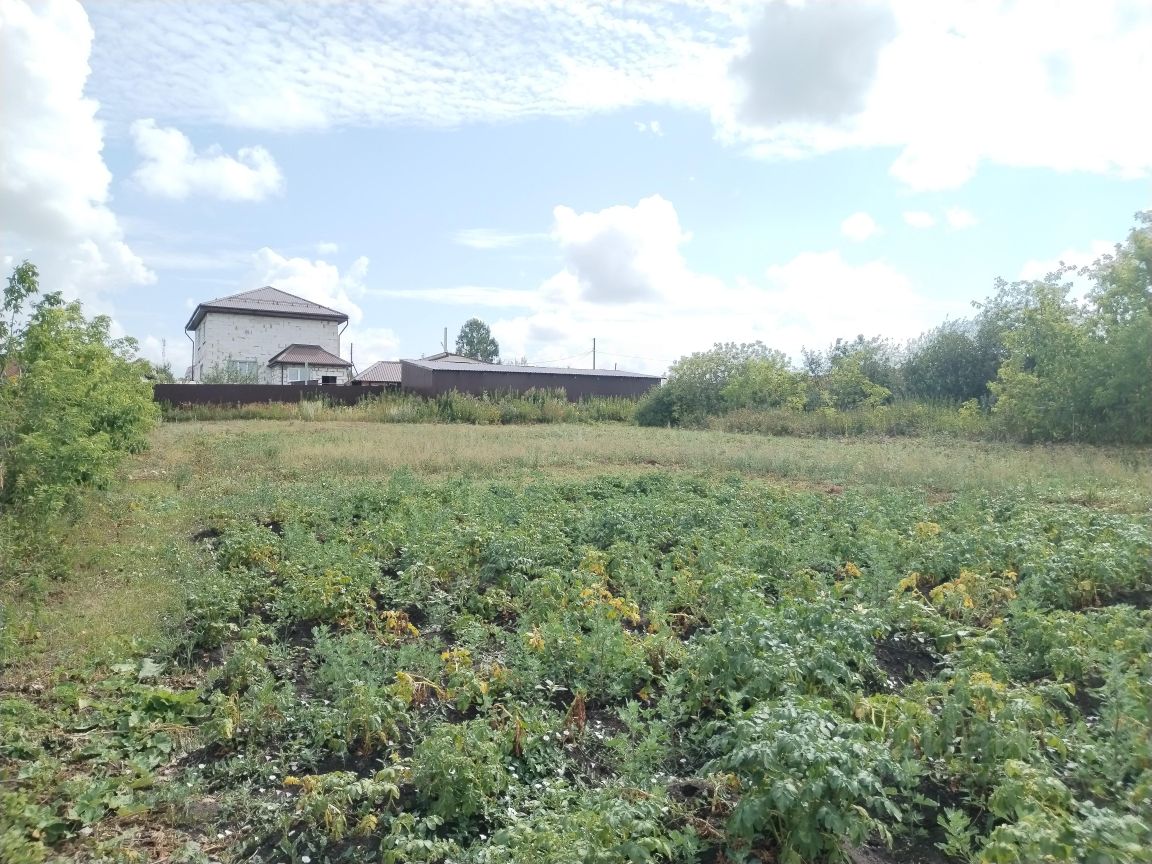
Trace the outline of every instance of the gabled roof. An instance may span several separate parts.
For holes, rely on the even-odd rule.
[[[508,364],[492,364],[475,361],[471,364],[464,366],[457,362],[442,360],[420,359],[422,360],[404,360],[400,362],[432,371],[451,371],[473,373],[538,374],[601,377],[620,377],[659,380],[661,376],[613,369],[596,369],[557,367],[529,366]]]
[[[400,361],[378,361],[355,376],[353,380],[366,383],[392,383],[399,384],[401,380],[401,366]]]
[[[301,365],[350,367],[352,364],[316,345],[291,344],[268,361],[268,365]]]
[[[278,317],[301,318],[332,321],[343,323],[348,321],[348,315],[272,287],[265,287],[213,300],[198,305],[185,327],[186,331],[195,330],[208,312],[220,312]]]

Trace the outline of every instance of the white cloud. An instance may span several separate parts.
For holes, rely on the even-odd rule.
[[[165,117],[196,125],[215,123],[274,130],[320,129],[336,125],[416,124],[442,126],[550,115],[571,116],[641,104],[686,104],[706,109],[723,75],[738,26],[724,9],[709,9],[693,0],[651,4],[570,3],[517,0],[495,4],[447,1],[443,3],[344,4],[334,7],[304,3],[254,4],[191,3],[167,6],[147,17],[117,3],[93,9],[99,36],[95,61],[97,79],[113,117],[124,120],[142,116]]]
[[[553,287],[561,293],[571,293],[565,282],[573,282],[581,300],[600,303],[619,304],[653,299],[682,278],[686,268],[678,248],[688,237],[680,228],[675,208],[659,195],[641,200],[635,207],[616,206],[594,213],[578,213],[562,205],[554,209],[555,227],[553,235],[558,242],[568,270]]]
[[[1130,106],[1130,82],[1152,79],[1152,8],[1138,0],[1105,0],[1093,4],[995,0],[970,4],[923,3],[918,0],[891,0],[899,33],[879,51],[871,87],[849,92],[858,100],[839,113],[794,107],[776,112],[748,112],[743,90],[747,86],[738,63],[726,100],[713,109],[723,139],[764,157],[791,158],[855,147],[890,147],[899,150],[890,173],[913,189],[946,189],[964,184],[983,163],[1105,173],[1128,177],[1147,176],[1152,170],[1152,124]],[[841,57],[837,42],[816,46],[804,63],[837,66]],[[832,4],[826,14],[850,15],[856,4]],[[810,107],[822,104],[813,94]]]
[[[945,219],[950,228],[957,230],[961,230],[975,226],[978,222],[977,217],[970,211],[966,209],[958,207],[951,207],[945,213]]]
[[[224,153],[215,144],[198,154],[187,136],[176,128],[160,128],[154,119],[140,119],[131,124],[131,134],[137,151],[144,159],[133,175],[134,180],[147,192],[161,197],[181,199],[196,195],[234,201],[259,201],[283,190],[283,178],[272,155],[261,146],[241,147],[234,158]]]
[[[265,246],[253,255],[249,278],[243,283],[255,286],[269,285],[348,314],[353,325],[360,324],[364,313],[355,300],[364,296],[368,289],[366,283],[369,258],[360,256],[343,272],[335,265],[324,261],[298,257],[289,258]]]
[[[879,227],[873,218],[866,212],[857,212],[846,218],[841,224],[841,233],[850,239],[858,242],[863,241],[879,233]]]
[[[537,295],[535,291],[466,285],[444,288],[420,289],[388,289],[372,292],[377,295],[399,299],[408,299],[455,305],[494,307],[533,307],[537,305]]]
[[[316,252],[321,255],[336,255],[339,251],[339,243],[324,241],[326,242],[320,242],[315,245]]]
[[[344,333],[342,339],[342,350],[345,357],[351,359],[358,371],[362,371],[379,360],[397,359],[398,346],[400,341],[396,333],[390,328],[378,327],[365,327],[352,325]]]
[[[140,16],[132,3],[93,6],[97,30],[94,83],[109,116],[123,123],[140,116],[164,117],[195,125],[218,123],[265,130],[370,125],[441,126],[512,121],[537,116],[571,117],[654,105],[711,113],[721,140],[769,158],[794,158],[848,148],[893,148],[892,174],[913,189],[957,187],[985,163],[1136,176],[1152,173],[1152,126],[1131,103],[1131,82],[1152,79],[1152,8],[1143,0],[1101,0],[1091,3],[1014,0],[943,4],[919,0],[732,3],[699,2],[631,3],[512,0],[500,3],[447,2],[434,4],[166,4],[153,15]]]
[[[638,132],[642,134],[650,134],[658,137],[662,137],[664,133],[661,125],[658,120],[646,121],[635,121],[634,125]]]
[[[124,241],[121,225],[108,204],[111,175],[103,159],[103,129],[96,117],[98,102],[84,96],[93,33],[83,8],[72,2],[24,2],[8,0],[0,5],[0,195],[0,244],[14,260],[26,258],[39,266],[43,290],[61,290],[71,297],[79,297],[99,311],[109,311],[106,292],[125,285],[151,283],[155,277]]]
[[[896,22],[888,4],[858,0],[825,0],[801,5],[780,2],[767,4],[748,34],[747,47],[731,64],[739,89],[738,117],[750,125],[771,127],[781,123],[817,121],[833,123],[861,111],[875,75],[881,50],[896,34]]]
[[[1108,241],[1096,240],[1083,249],[1068,248],[1052,258],[1030,259],[1025,262],[1020,271],[1019,278],[1025,280],[1038,280],[1055,271],[1063,265],[1069,265],[1078,269],[1094,263],[1102,255],[1114,253],[1116,244]]]
[[[519,291],[501,301],[518,301],[526,310],[523,314],[496,319],[491,325],[505,355],[538,358],[581,357],[574,365],[587,362],[592,338],[597,337],[600,363],[660,373],[682,354],[707,348],[716,341],[760,339],[796,357],[802,345],[822,347],[837,337],[882,334],[900,339],[915,336],[957,309],[925,300],[909,278],[882,260],[852,263],[835,251],[806,253],[768,268],[760,279],[729,282],[690,269],[680,249],[690,236],[681,226],[673,204],[655,195],[632,206],[622,205],[582,214],[565,207],[556,207],[554,235],[566,267],[540,284],[532,296]]]
[[[502,249],[520,246],[546,237],[547,235],[537,233],[500,231],[495,229],[479,228],[471,228],[457,231],[453,239],[457,244],[476,249],[485,250]]]
[[[1093,286],[1092,280],[1076,272],[1092,264],[1103,255],[1115,253],[1115,244],[1109,241],[1097,240],[1082,249],[1070,248],[1066,249],[1054,257],[1030,259],[1022,265],[1018,277],[1022,280],[1043,280],[1050,274],[1066,266],[1074,267],[1074,271],[1064,275],[1063,280],[1071,285],[1069,295],[1072,300],[1082,301]]]
[[[926,211],[904,211],[903,216],[904,222],[911,227],[919,229],[926,229],[934,227],[936,223],[936,217]]]
[[[162,364],[167,359],[166,341],[152,335],[148,335],[139,341],[137,355],[143,357],[158,365]]]

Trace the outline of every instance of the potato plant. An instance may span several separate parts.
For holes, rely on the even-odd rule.
[[[0,701],[0,858],[6,861],[117,860],[125,835],[144,836],[170,860],[470,862],[844,861],[862,846],[898,862],[927,849],[941,861],[1152,861],[1152,694],[1151,531],[1148,519],[1015,494],[962,493],[934,504],[906,490],[834,493],[785,489],[735,477],[703,479],[655,471],[643,475],[502,480],[464,474],[424,480],[404,471],[342,487],[314,482],[231,490],[181,543],[201,561],[163,652],[91,669],[40,694],[4,693]]]

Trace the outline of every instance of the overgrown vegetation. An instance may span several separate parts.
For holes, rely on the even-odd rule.
[[[164,404],[163,418],[172,421],[257,419],[342,420],[391,423],[457,423],[479,425],[501,425],[612,422],[631,422],[636,406],[635,400],[616,397],[593,397],[577,402],[570,402],[562,389],[531,389],[523,393],[489,394],[477,396],[454,391],[430,398],[408,393],[390,392],[368,398],[351,406],[331,405],[322,399],[292,403],[266,403],[229,406],[220,405]]]
[[[160,547],[120,547],[107,566],[169,574],[170,614],[155,634],[46,676],[34,672],[39,641],[31,631],[0,702],[0,856],[4,861],[153,859],[195,861],[832,861],[863,852],[883,861],[1010,862],[1149,861],[1152,775],[1152,589],[1146,463],[1138,496],[1092,496],[1052,482],[1074,459],[1031,470],[1032,486],[969,487],[953,462],[954,493],[924,492],[912,471],[857,488],[826,484],[831,472],[791,463],[793,488],[761,482],[743,462],[697,474],[642,463],[607,475],[615,429],[491,429],[504,448],[510,434],[536,437],[558,460],[587,434],[600,463],[554,461],[545,472],[508,455],[466,469],[448,439],[486,441],[489,430],[445,427],[168,425],[154,454],[132,466],[133,485],[98,502],[123,538],[166,535]],[[377,451],[400,449],[416,430],[444,460],[427,472],[370,469]],[[653,454],[699,436],[701,451],[724,452],[728,435],[634,430]],[[332,453],[324,476],[303,468],[311,451]],[[827,460],[866,444],[822,445]],[[378,437],[340,451],[341,435]]]
[[[1082,301],[1072,296],[1072,268],[1062,267],[1041,281],[997,283],[997,292],[969,319],[947,322],[904,347],[882,338],[839,340],[826,351],[805,351],[803,369],[793,370],[785,356],[762,344],[717,344],[712,350],[685,356],[671,367],[668,384],[646,397],[635,414],[640,425],[705,425],[715,417],[723,428],[778,433],[851,434],[855,431],[879,430],[889,434],[920,434],[922,430],[1018,440],[1145,444],[1152,442],[1152,213],[1141,213],[1126,242],[1077,274],[1092,286]],[[916,418],[909,425],[898,418]]]
[[[142,450],[159,413],[152,401],[149,363],[135,359],[135,341],[111,336],[108,317],[85,318],[79,303],[66,303],[56,291],[40,295],[37,269],[26,261],[12,271],[4,291],[0,330],[0,628],[5,624],[6,605],[12,598],[41,591],[43,577],[63,575],[59,548],[61,534],[79,514],[83,491],[108,485],[123,456]]]
[[[151,400],[151,388],[144,376],[147,364],[135,362],[135,340],[110,337],[110,319],[104,316],[86,319],[78,303],[65,303],[59,293],[44,294],[26,311],[26,307],[39,293],[37,268],[26,262],[14,270],[4,291],[3,318],[0,322],[0,398],[0,507],[32,508],[45,515],[73,503],[81,488],[105,484],[122,455],[142,449],[157,412]]]

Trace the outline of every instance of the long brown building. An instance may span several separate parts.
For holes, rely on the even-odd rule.
[[[533,389],[563,389],[571,402],[592,396],[639,397],[660,384],[661,377],[619,370],[545,367],[482,363],[430,358],[419,360],[400,360],[402,390],[429,396],[455,391],[476,395],[526,391]]]

